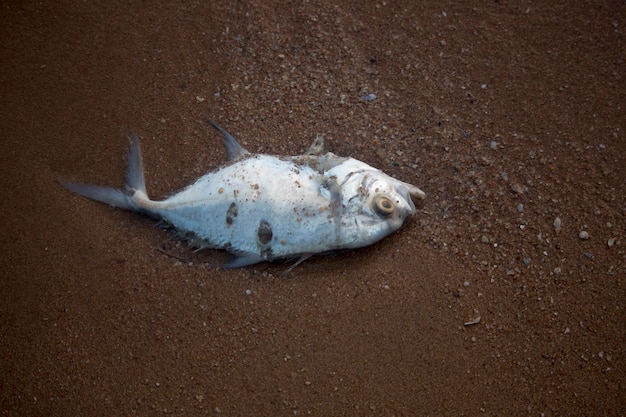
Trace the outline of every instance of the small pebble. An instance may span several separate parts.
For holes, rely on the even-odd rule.
[[[520,184],[516,183],[512,183],[511,186],[511,190],[517,194],[524,194],[524,189]]]
[[[585,240],[589,239],[589,235],[588,232],[584,231],[580,231],[579,233],[579,237],[581,240]]]
[[[497,142],[495,141],[491,141],[490,143],[490,147],[493,151],[494,150],[497,148]]]
[[[560,217],[556,217],[553,223],[553,227],[558,230],[561,226],[562,225],[562,221],[561,221]]]
[[[523,213],[524,208],[523,203],[522,205],[521,203],[517,205],[517,211],[521,213],[522,211]]]
[[[609,248],[613,246],[614,246],[616,240],[617,239],[613,237],[611,238],[607,241],[607,244]]]
[[[377,99],[377,95],[372,93],[365,95],[360,97],[361,100],[366,101],[373,101]]]

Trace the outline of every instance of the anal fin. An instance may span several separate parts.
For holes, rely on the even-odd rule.
[[[251,254],[249,255],[238,255],[232,258],[226,265],[220,266],[220,269],[231,269],[243,267],[266,261],[266,259],[260,256]]]

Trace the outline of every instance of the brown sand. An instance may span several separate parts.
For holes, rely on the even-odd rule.
[[[211,2],[9,2],[0,8],[0,149],[2,185],[2,264],[0,280],[0,415],[17,416],[295,416],[622,416],[626,414],[626,115],[626,4],[622,1],[449,2],[445,1],[219,1]],[[149,193],[159,198],[184,186],[225,159],[217,134],[200,119],[203,114],[212,116],[252,151],[297,155],[319,134],[324,134],[329,151],[358,158],[423,188],[429,195],[417,214],[400,232],[367,249],[307,261],[286,277],[282,262],[226,271],[207,266],[225,257],[218,251],[191,252],[150,220],[73,195],[58,184],[61,179],[121,186],[129,134],[141,136]],[[378,98],[368,102],[358,99],[372,92]]]

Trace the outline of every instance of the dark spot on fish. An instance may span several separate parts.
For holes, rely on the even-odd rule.
[[[265,247],[267,248],[263,248],[260,253],[265,259],[267,259],[271,260],[273,255],[273,252],[271,247]]]
[[[271,226],[267,221],[263,220],[259,223],[259,227],[257,231],[258,239],[259,243],[266,245],[272,240],[273,234]]]
[[[226,222],[228,226],[232,225],[234,221],[238,214],[238,210],[235,202],[232,202],[229,207],[226,214]]]

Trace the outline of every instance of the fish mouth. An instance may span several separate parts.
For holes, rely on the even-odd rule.
[[[421,200],[425,199],[426,195],[426,193],[419,188],[411,184],[400,181],[397,182],[399,182],[404,186],[412,197],[417,198]]]
[[[406,185],[403,184],[396,187],[396,191],[406,202],[408,206],[408,211],[407,209],[408,214],[413,214],[416,210],[416,208],[411,198],[412,193],[411,193],[409,189]]]

